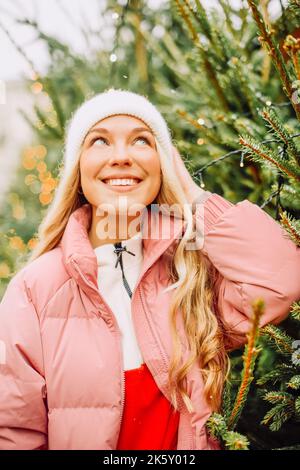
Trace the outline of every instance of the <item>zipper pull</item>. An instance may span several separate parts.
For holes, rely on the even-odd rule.
[[[117,261],[115,265],[115,269],[117,267],[120,262],[121,265],[122,257],[122,253],[125,251],[130,254],[134,256],[135,256],[135,254],[129,251],[126,246],[123,247],[121,242],[118,242],[114,244],[115,248],[114,253],[118,254],[117,255]]]
[[[122,278],[124,286],[130,298],[132,298],[132,292],[127,280],[125,276],[123,265],[123,260],[122,255],[124,251],[134,256],[135,256],[135,254],[127,250],[126,246],[122,247],[122,246],[121,242],[118,242],[114,244],[115,248],[114,253],[116,253],[118,257],[115,266],[116,269],[118,265],[120,262],[120,265],[122,273]]]

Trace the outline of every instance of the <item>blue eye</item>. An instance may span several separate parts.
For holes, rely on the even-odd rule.
[[[149,144],[149,140],[146,138],[142,136],[138,137],[136,140],[135,138],[135,142],[137,140],[145,140],[143,141],[147,142],[147,144]]]
[[[102,137],[98,137],[92,141],[92,145],[96,143],[96,142],[101,140],[107,143],[109,142],[104,138]],[[136,142],[138,140],[143,140],[149,145],[150,143],[148,139],[142,136],[138,137],[133,141]]]
[[[107,140],[102,137],[99,137],[97,138],[92,141],[92,145],[96,143],[97,141],[102,140],[106,142],[107,144]]]

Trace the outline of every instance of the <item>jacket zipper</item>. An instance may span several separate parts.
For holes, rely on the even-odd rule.
[[[168,369],[168,363],[167,358],[165,352],[161,346],[160,341],[159,341],[154,333],[154,331],[150,320],[149,320],[143,299],[142,292],[140,288],[140,284],[139,282],[138,289],[139,295],[144,312],[146,318],[153,337],[155,338],[156,342],[158,345],[161,355],[163,359],[164,364],[166,368],[167,371]]]
[[[147,311],[144,304],[142,292],[140,288],[140,284],[139,283],[138,288],[139,295],[141,302],[145,315],[146,319],[153,336],[156,340],[157,345],[158,344],[162,359],[167,371],[169,366],[166,354],[161,345],[159,340],[155,335],[154,330],[152,326],[151,321],[148,316]],[[194,449],[194,445],[193,432],[192,432],[189,427],[188,433],[189,431],[189,443],[190,441],[189,447],[192,451]],[[184,408],[184,412],[188,412],[185,410]],[[179,407],[179,411],[180,413],[180,409]]]
[[[94,286],[83,274],[76,260],[72,258],[71,261],[75,267],[76,270],[85,283],[91,287],[98,295],[101,299],[114,320],[115,326],[118,333],[118,342],[119,350],[121,361],[120,360],[121,378],[121,403],[120,424],[120,430],[122,423],[124,408],[125,398],[125,374],[123,366],[123,354],[121,340],[121,332],[117,323],[117,321],[111,309],[99,292]]]

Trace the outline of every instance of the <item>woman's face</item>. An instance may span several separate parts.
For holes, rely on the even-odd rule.
[[[160,161],[156,148],[155,139],[151,129],[142,121],[138,118],[126,115],[114,115],[101,120],[90,129],[84,141],[80,161],[80,169],[82,190],[89,203],[97,207],[103,203],[113,205],[117,213],[119,197],[127,198],[127,207],[137,203],[145,206],[153,202],[159,191],[161,183]],[[124,186],[121,182],[130,184]]]

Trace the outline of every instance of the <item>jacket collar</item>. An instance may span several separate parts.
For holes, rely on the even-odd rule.
[[[75,210],[70,216],[63,235],[59,245],[62,250],[63,261],[66,268],[71,277],[73,277],[86,293],[93,296],[94,298],[99,296],[97,280],[98,268],[96,255],[88,237],[88,233],[92,217],[92,207],[88,202]],[[143,261],[141,270],[140,279],[143,275],[155,262],[172,244],[176,240],[180,238],[185,224],[182,219],[172,216],[168,216],[161,211],[155,210],[148,206],[142,215],[142,222],[141,226],[143,249]]]

